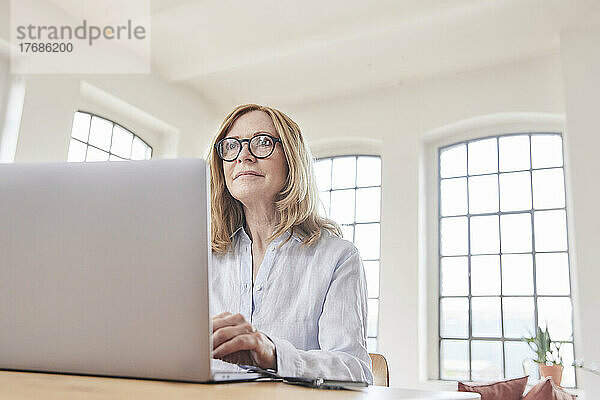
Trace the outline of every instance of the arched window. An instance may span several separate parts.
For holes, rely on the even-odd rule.
[[[521,339],[534,333],[538,326],[549,329],[553,341],[561,343],[560,352],[565,366],[562,385],[568,387],[576,386],[574,367],[570,366],[574,358],[572,310],[562,136],[558,134],[535,133],[497,136],[457,143],[439,149],[438,159],[439,165],[439,346],[440,378],[451,380],[491,380],[523,376],[523,363],[536,357]],[[527,369],[536,380],[537,365]]]
[[[68,155],[68,162],[122,160],[146,160],[151,158],[153,149],[138,136],[120,125],[109,120],[90,113],[78,111],[74,116]]]
[[[369,352],[375,352],[377,348],[379,297],[380,224],[381,184],[381,158],[377,156],[360,156],[323,157],[315,163],[316,175],[324,214],[340,224],[345,239],[353,242],[359,250],[363,260],[367,279],[368,291],[368,322],[367,343]]]

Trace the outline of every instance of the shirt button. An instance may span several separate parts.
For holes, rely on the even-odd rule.
[[[258,285],[256,288],[257,291],[262,291],[262,285]]]

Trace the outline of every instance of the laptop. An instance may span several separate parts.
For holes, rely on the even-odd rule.
[[[252,380],[262,376],[256,373],[213,371],[211,367],[211,319],[209,313],[210,236],[209,178],[207,164],[200,158],[121,162],[73,163],[60,162],[0,164],[0,369],[198,382]]]

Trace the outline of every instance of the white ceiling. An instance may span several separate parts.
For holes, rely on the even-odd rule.
[[[151,32],[153,68],[168,80],[189,86],[200,92],[221,111],[243,102],[258,102],[278,105],[304,102],[393,85],[420,78],[469,70],[518,60],[559,51],[559,34],[562,29],[592,22],[600,22],[600,0],[278,0],[151,0],[152,8]],[[83,10],[81,0],[51,0],[73,14],[105,12],[105,9],[87,1]]]
[[[153,64],[167,79],[188,85],[200,91],[219,108],[229,108],[234,104],[253,101],[275,104],[303,102],[395,84],[408,80],[478,68],[559,51],[559,33],[561,29],[600,19],[600,0],[380,0],[376,1],[320,0],[256,0],[249,2],[234,0],[153,0],[152,51]]]

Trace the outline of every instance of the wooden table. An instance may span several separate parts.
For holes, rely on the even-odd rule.
[[[479,399],[479,394],[452,392],[407,390],[398,388],[374,387],[365,388],[361,391],[321,390],[294,386],[276,382],[254,382],[219,384],[176,383],[170,382],[80,376],[53,374],[0,371],[0,399],[43,399],[48,400],[93,399],[142,399],[146,400],[159,399],[262,399],[309,400],[330,399],[380,399],[425,400],[462,400]]]

